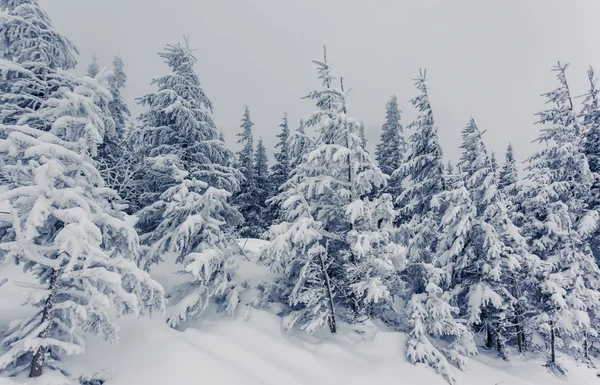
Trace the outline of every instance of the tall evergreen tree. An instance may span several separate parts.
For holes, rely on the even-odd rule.
[[[376,158],[379,166],[383,173],[391,177],[388,183],[387,191],[395,198],[399,196],[402,190],[402,184],[403,176],[400,170],[403,162],[406,151],[406,144],[403,135],[403,128],[400,122],[401,118],[401,112],[398,106],[397,96],[393,95],[386,105],[386,121],[382,127],[380,143],[376,146]],[[395,170],[399,170],[398,172],[394,174]]]
[[[565,73],[568,66],[559,64],[554,67],[560,86],[545,94],[547,102],[554,107],[539,113],[539,124],[545,125],[538,140],[547,146],[529,159],[528,177],[531,181],[529,188],[521,194],[527,221],[523,226],[531,251],[539,256],[543,262],[539,270],[538,302],[540,303],[539,314],[535,319],[539,332],[545,336],[549,348],[548,367],[563,372],[557,361],[556,350],[563,346],[567,349],[573,349],[587,356],[588,337],[597,333],[590,319],[598,310],[600,303],[600,295],[598,291],[600,273],[591,253],[588,240],[589,235],[596,229],[598,214],[588,208],[586,202],[594,179],[583,151],[581,128],[576,118]]]
[[[24,115],[38,110],[45,101],[59,91],[62,86],[72,88],[79,82],[74,78],[66,75],[58,70],[68,70],[74,68],[77,62],[75,57],[78,52],[76,48],[70,40],[54,28],[53,24],[46,13],[39,5],[38,0],[0,0],[0,58],[5,60],[0,63],[0,102],[2,106],[0,110],[0,123],[9,124],[14,124]]]
[[[366,150],[367,145],[367,141],[365,131],[365,127],[363,122],[361,120],[359,127],[359,137],[361,140],[361,144]]]
[[[173,187],[195,181],[204,182],[210,187],[233,193],[238,190],[240,174],[231,165],[233,155],[218,138],[217,130],[211,116],[212,104],[201,87],[199,79],[193,68],[197,60],[187,44],[167,45],[165,52],[160,55],[174,72],[156,79],[152,82],[158,86],[158,90],[141,98],[140,103],[147,108],[140,116],[135,142],[136,149],[144,155],[142,206],[149,206],[141,214],[137,226],[144,244],[153,248],[153,241],[158,235],[155,231],[163,221],[163,211],[167,209],[163,195]],[[147,263],[158,262],[161,257],[160,252],[151,252],[144,254],[149,256]],[[227,203],[223,202],[224,210],[228,211]],[[186,173],[184,178],[180,172]]]
[[[242,220],[241,216],[229,203],[229,198],[239,187],[238,178],[242,176],[231,166],[233,155],[218,138],[217,130],[211,118],[212,105],[202,89],[197,75],[192,68],[196,61],[186,41],[185,45],[168,45],[164,53],[160,54],[172,68],[173,73],[154,81],[159,87],[158,92],[144,96],[141,103],[149,107],[140,120],[144,124],[139,144],[147,153],[146,164],[148,168],[168,181],[166,190],[162,191],[156,200],[140,211],[137,225],[141,232],[146,266],[167,257],[174,257],[176,263],[183,265],[182,272],[188,279],[168,292],[170,305],[167,320],[171,326],[176,326],[190,318],[198,316],[212,303],[233,313],[238,302],[239,285],[235,280],[235,264],[232,259],[235,253],[239,252],[232,237],[234,229]],[[149,190],[159,192],[158,185],[153,183]]]
[[[437,242],[435,231],[438,220],[430,206],[431,201],[434,196],[444,190],[444,176],[443,153],[438,139],[437,128],[434,120],[427,90],[425,73],[423,70],[415,82],[419,95],[410,101],[419,111],[417,119],[408,126],[415,131],[410,137],[409,148],[405,162],[394,173],[406,176],[408,188],[403,191],[397,200],[400,210],[401,223],[407,224],[405,228],[409,257],[414,262],[430,262],[435,251],[435,246]]]
[[[267,209],[267,201],[272,194],[274,187],[272,179],[270,178],[269,171],[267,154],[261,137],[258,141],[255,154],[254,165],[254,174],[256,189],[256,199],[260,209],[256,225],[258,238],[268,229],[269,219]]]
[[[420,362],[428,364],[444,375],[450,383],[455,383],[446,356],[458,367],[464,366],[465,358],[471,351],[468,342],[463,341],[463,337],[468,339],[468,335],[458,320],[456,310],[450,304],[450,299],[444,293],[444,272],[437,260],[440,235],[438,226],[444,209],[433,208],[438,201],[439,194],[445,191],[443,158],[427,90],[425,71],[421,71],[420,76],[414,81],[419,94],[410,102],[417,108],[419,115],[410,126],[414,131],[410,138],[408,152],[404,162],[394,173],[406,176],[408,186],[397,199],[402,217],[402,231],[408,245],[407,266],[403,275],[407,285],[407,294],[408,300],[406,309],[410,327],[407,354],[409,359],[415,363]],[[447,352],[435,346],[435,338],[453,335],[456,349]],[[437,322],[439,318],[444,318],[446,326],[442,327]]]
[[[88,66],[87,70],[86,75],[92,78],[95,78],[100,72],[100,68],[98,62],[97,56],[93,53],[92,60]]]
[[[460,166],[471,173],[467,185],[477,215],[471,241],[474,252],[461,255],[456,262],[456,267],[453,274],[456,279],[453,290],[458,297],[458,303],[468,304],[464,311],[471,325],[482,328],[486,333],[488,348],[495,346],[499,355],[506,360],[508,353],[506,343],[513,320],[508,318],[506,314],[513,313],[519,299],[516,293],[520,292],[516,286],[522,284],[515,279],[521,271],[523,263],[528,257],[525,241],[512,221],[504,197],[498,186],[498,175],[484,145],[481,132],[472,118],[463,132],[462,154]]]
[[[509,144],[507,148],[505,157],[505,161],[499,175],[499,186],[502,191],[508,196],[513,195],[508,193],[517,184],[518,180],[518,170],[516,165],[516,161],[514,156],[514,152],[512,144]]]
[[[271,169],[271,175],[270,177],[272,185],[271,194],[270,198],[276,196],[279,192],[280,187],[290,178],[291,169],[290,133],[288,124],[287,113],[285,113],[280,125],[281,131],[277,136],[279,140],[275,148],[279,148],[279,152],[275,154],[275,163]],[[271,201],[269,203],[269,216],[271,221],[276,221],[279,216],[279,209],[278,205]]]
[[[244,221],[238,230],[240,237],[259,238],[264,230],[263,223],[263,206],[260,201],[259,194],[259,188],[257,184],[256,175],[254,145],[252,128],[254,124],[251,119],[248,106],[246,105],[241,125],[242,131],[236,135],[240,138],[237,143],[242,146],[241,150],[237,152],[237,159],[236,166],[242,176],[241,186],[239,192],[233,197],[233,203],[244,217]]]
[[[127,105],[123,99],[122,92],[126,85],[127,77],[124,71],[124,66],[123,61],[120,55],[113,56],[112,65],[112,73],[108,80],[109,90],[111,92],[112,98],[108,105],[109,110],[115,123],[118,139],[123,140],[126,136],[127,122],[131,114]]]
[[[286,329],[296,326],[309,332],[327,325],[332,333],[337,331],[335,306],[349,311],[351,320],[378,315],[380,311],[390,306],[396,278],[394,258],[401,258],[402,252],[391,240],[389,227],[395,215],[389,194],[375,201],[365,198],[372,190],[385,184],[385,178],[361,145],[358,122],[347,116],[345,101],[346,95],[343,89],[334,88],[329,66],[326,60],[316,62],[323,88],[311,92],[308,97],[316,102],[317,110],[307,121],[307,125],[316,127],[319,137],[311,152],[300,160],[276,200],[285,203],[283,207],[283,222],[270,228],[271,241],[263,256],[280,276],[277,293],[280,301],[290,306],[283,321]]]
[[[7,191],[0,195],[0,201],[13,213],[10,235],[3,239],[1,257],[18,260],[39,284],[24,284],[24,290],[29,291],[26,303],[38,309],[32,316],[13,323],[2,343],[7,349],[0,359],[0,369],[13,373],[28,369],[30,377],[40,377],[45,367],[56,368],[58,360],[65,355],[83,353],[85,345],[81,333],[97,335],[114,342],[118,331],[115,317],[124,314],[138,314],[163,310],[163,288],[136,266],[139,245],[136,233],[123,219],[122,214],[114,204],[116,193],[105,186],[93,160],[106,132],[107,112],[97,106],[106,105],[108,92],[100,87],[96,81],[71,78],[53,71],[74,65],[70,43],[52,28],[49,20],[36,1],[5,1],[0,4],[8,13],[1,16],[5,41],[12,41],[13,46],[7,47],[13,60],[31,60],[28,65],[42,69],[55,86],[62,85],[50,94],[37,100],[36,108],[25,108],[20,111],[17,125],[0,125],[0,154],[4,172],[11,182]],[[22,94],[25,99],[29,97],[31,88]]]
[[[588,71],[588,77],[590,85],[589,90],[583,102],[583,107],[579,115],[579,118],[584,136],[583,151],[586,156],[590,170],[594,175],[594,182],[591,189],[588,203],[590,208],[598,210],[600,207],[600,103],[598,99],[598,91],[596,87],[596,80],[594,71],[591,67]],[[592,235],[591,245],[596,261],[600,266],[600,233],[598,230]]]

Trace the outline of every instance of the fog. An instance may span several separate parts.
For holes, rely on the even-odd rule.
[[[255,126],[255,137],[262,136],[268,149],[272,152],[282,113],[288,112],[292,128],[314,108],[310,101],[300,99],[319,84],[312,60],[322,58],[322,46],[326,43],[334,76],[344,76],[345,87],[353,89],[349,101],[349,115],[365,122],[370,149],[377,143],[387,101],[392,94],[398,95],[405,127],[416,113],[408,101],[415,95],[413,80],[421,68],[427,68],[431,100],[446,158],[456,160],[459,156],[460,131],[472,115],[484,131],[487,144],[502,159],[507,144],[512,141],[519,162],[532,153],[538,129],[534,114],[544,107],[544,99],[539,95],[557,86],[551,67],[558,61],[572,63],[567,77],[575,95],[585,94],[587,86],[586,69],[590,64],[600,68],[600,0],[512,0],[492,1],[470,0],[362,0],[253,0],[208,1],[204,0],[42,0],[56,27],[73,40],[80,50],[78,73],[83,74],[93,54],[97,55],[102,65],[109,65],[112,55],[119,53],[123,57],[129,83],[124,94],[135,116],[141,111],[134,99],[155,89],[151,84],[152,78],[166,74],[168,69],[157,54],[166,44],[179,42],[188,34],[198,60],[197,69],[206,92],[215,105],[214,119],[233,148],[244,106],[248,103]]]

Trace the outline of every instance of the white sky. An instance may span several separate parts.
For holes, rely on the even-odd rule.
[[[412,82],[420,67],[427,68],[432,103],[446,157],[454,161],[459,157],[460,131],[472,115],[486,131],[486,143],[503,160],[505,146],[512,140],[519,162],[532,153],[535,146],[530,143],[537,135],[534,113],[545,107],[541,94],[557,86],[551,68],[558,60],[571,63],[568,79],[575,95],[584,94],[587,88],[586,68],[594,65],[600,75],[600,0],[239,0],[40,0],[56,26],[76,44],[81,51],[79,73],[83,73],[94,52],[103,65],[109,65],[113,54],[120,53],[123,57],[129,82],[124,94],[136,116],[140,111],[133,99],[155,89],[150,83],[152,78],[166,74],[168,70],[157,54],[166,44],[181,41],[184,34],[190,35],[199,62],[197,67],[204,89],[215,105],[215,121],[225,132],[227,143],[233,147],[245,103],[249,105],[255,126],[255,137],[262,136],[269,151],[274,146],[282,113],[287,110],[293,130],[300,118],[307,117],[315,106],[300,98],[319,85],[312,60],[322,58],[322,45],[326,43],[334,75],[344,77],[345,87],[353,89],[349,102],[349,114],[365,122],[370,147],[377,143],[384,118],[385,104],[392,94],[398,95],[405,125],[416,115],[408,100],[416,94]]]

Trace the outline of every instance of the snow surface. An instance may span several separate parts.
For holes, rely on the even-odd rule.
[[[200,384],[221,385],[245,385],[394,384],[445,385],[444,379],[427,366],[410,364],[406,358],[406,334],[388,331],[382,326],[372,323],[357,325],[341,324],[338,335],[331,335],[324,331],[311,336],[299,331],[286,334],[281,329],[281,318],[269,311],[254,309],[249,313],[242,305],[234,317],[211,313],[180,331],[169,328],[161,317],[149,319],[122,318],[119,345],[113,346],[97,338],[89,338],[84,355],[68,357],[64,366],[76,376],[106,371],[107,385],[196,385]],[[508,363],[490,355],[484,353],[473,358],[465,372],[455,371],[460,385],[588,385],[600,382],[596,375],[597,371],[578,364],[566,357],[561,357],[560,361],[568,371],[566,379],[554,376],[543,367],[544,357],[534,355],[523,358],[513,355]],[[9,281],[0,288],[0,329],[13,319],[27,314],[28,309],[20,306],[21,301],[13,279],[24,280],[18,266],[0,266],[0,278],[9,277]],[[250,261],[240,258],[238,271],[253,285],[266,277],[268,272],[253,262],[265,241],[251,239],[238,241]],[[62,385],[66,383],[61,375],[47,371],[40,379],[32,380],[25,378],[11,379],[0,376],[0,385]],[[165,262],[151,274],[162,282],[174,280],[176,267]]]

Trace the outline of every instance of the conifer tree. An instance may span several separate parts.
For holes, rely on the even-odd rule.
[[[159,91],[142,98],[142,104],[149,106],[141,120],[146,125],[142,130],[140,146],[147,151],[146,166],[159,175],[164,175],[169,183],[155,201],[140,211],[137,225],[140,230],[144,247],[145,266],[161,261],[166,257],[174,257],[176,263],[183,265],[181,272],[187,279],[168,293],[170,305],[168,311],[167,322],[174,327],[191,318],[201,315],[211,303],[232,313],[237,306],[240,285],[235,280],[236,265],[232,260],[239,251],[232,238],[233,232],[242,219],[240,215],[229,203],[229,198],[239,187],[238,179],[241,175],[231,166],[233,155],[218,138],[217,130],[211,118],[212,105],[200,86],[198,77],[192,68],[196,61],[186,41],[185,45],[168,45],[164,53],[160,54],[172,68],[173,73],[154,81],[159,87]]]
[[[163,310],[164,298],[162,287],[137,267],[139,246],[137,234],[123,219],[122,214],[114,204],[117,194],[105,186],[93,160],[107,130],[105,112],[97,106],[106,104],[108,92],[91,79],[72,79],[39,103],[38,107],[22,114],[17,125],[0,125],[0,153],[4,173],[10,181],[9,189],[0,195],[0,201],[13,213],[10,237],[3,239],[1,255],[5,258],[13,259],[23,264],[25,271],[37,279],[38,284],[21,284],[27,292],[27,304],[39,309],[30,317],[14,322],[2,342],[7,351],[0,357],[0,369],[15,373],[28,369],[30,377],[40,377],[45,367],[56,368],[63,355],[83,353],[85,347],[82,333],[97,335],[115,343],[118,329],[115,318],[124,314],[141,314]],[[52,30],[44,31],[51,24],[35,1],[11,1],[7,6],[16,5],[11,11],[40,21],[21,29],[23,42],[15,39],[11,52],[14,58],[40,59],[39,68],[44,67],[51,73],[51,65],[64,54],[57,51],[48,62],[45,54],[65,42],[65,38]],[[32,31],[43,31],[44,45],[26,38]],[[60,74],[53,80],[66,79],[68,75]],[[29,51],[40,48],[34,55]]]
[[[158,86],[158,90],[141,98],[140,103],[147,107],[140,117],[140,125],[136,131],[135,140],[136,149],[144,155],[144,181],[142,202],[145,209],[140,213],[137,225],[143,244],[149,247],[154,247],[154,239],[161,236],[155,232],[163,221],[163,213],[167,208],[165,193],[189,183],[199,186],[203,181],[209,187],[200,187],[196,193],[201,194],[207,189],[212,188],[223,190],[231,194],[238,190],[240,174],[231,166],[233,155],[218,138],[217,130],[211,116],[212,104],[201,87],[199,79],[193,68],[197,60],[188,46],[186,40],[186,44],[167,45],[165,52],[160,55],[174,72],[170,74],[156,79],[152,82]],[[157,262],[162,258],[159,252],[148,252],[146,264]],[[224,211],[229,211],[228,203],[223,202]],[[236,220],[227,225],[237,225]]]
[[[376,146],[376,158],[379,166],[383,173],[391,177],[388,181],[388,186],[386,190],[395,198],[399,196],[402,190],[402,184],[403,176],[400,167],[402,166],[406,150],[406,144],[403,135],[403,128],[400,122],[401,116],[401,112],[398,106],[397,96],[393,95],[386,105],[386,121],[382,127],[380,143]],[[399,171],[394,173],[397,169]]]
[[[254,174],[256,189],[256,199],[260,209],[256,226],[257,227],[256,232],[259,238],[268,229],[269,219],[267,209],[267,201],[272,194],[274,185],[269,173],[267,154],[261,137],[258,141],[255,154],[254,165]]]
[[[539,280],[538,291],[539,315],[535,317],[537,328],[547,339],[549,368],[564,373],[557,360],[557,350],[561,347],[576,351],[583,356],[587,355],[588,338],[598,333],[590,319],[598,310],[600,303],[600,295],[598,291],[600,273],[591,254],[588,237],[596,229],[598,213],[588,208],[586,203],[594,179],[583,151],[581,128],[575,116],[570,92],[565,73],[568,66],[559,64],[554,67],[560,86],[545,94],[547,101],[553,107],[539,113],[539,123],[544,125],[538,140],[546,144],[545,148],[529,159],[528,177],[531,181],[529,188],[521,194],[527,220],[523,227],[531,251],[539,256],[543,262],[539,269]]]
[[[463,131],[462,155],[460,166],[471,173],[467,185],[477,215],[472,235],[473,252],[459,256],[453,276],[457,279],[452,291],[459,296],[458,303],[469,304],[464,310],[471,325],[482,328],[486,335],[486,343],[488,348],[495,346],[500,357],[508,359],[506,344],[512,321],[507,318],[507,314],[513,312],[519,298],[515,295],[521,291],[515,286],[522,283],[515,279],[521,273],[524,262],[528,257],[525,241],[511,220],[504,197],[498,186],[498,175],[484,145],[481,132],[472,118]]]
[[[239,138],[237,143],[242,146],[241,150],[237,152],[237,158],[236,167],[242,176],[240,191],[234,197],[232,201],[244,218],[244,222],[239,227],[238,232],[241,237],[255,238],[259,238],[264,230],[263,216],[263,205],[260,200],[259,193],[259,188],[257,184],[256,174],[254,145],[252,128],[254,124],[251,119],[248,105],[245,109],[241,124],[242,132],[236,134]]]
[[[93,53],[92,60],[89,65],[87,70],[86,75],[92,78],[95,78],[100,72],[100,68],[98,62],[97,56]]]
[[[444,184],[443,180],[444,170],[442,150],[438,140],[437,127],[434,120],[427,90],[425,73],[423,70],[415,81],[419,95],[410,101],[417,109],[419,114],[416,120],[408,126],[415,131],[410,137],[409,148],[405,161],[400,168],[393,172],[406,176],[408,188],[403,191],[397,200],[400,210],[401,223],[407,224],[405,230],[410,261],[421,262],[430,262],[435,254],[435,246],[437,242],[435,231],[438,219],[430,206],[431,201],[434,196],[444,190]]]
[[[68,87],[72,88],[79,82],[74,78],[66,75],[58,70],[68,70],[74,68],[77,62],[75,56],[79,52],[70,40],[54,28],[53,24],[46,13],[40,6],[37,0],[0,0],[0,58],[6,60],[0,62],[0,102],[2,106],[0,110],[0,123],[9,124],[14,124],[24,115],[38,110],[44,101],[53,96],[62,87]]]
[[[589,207],[597,210],[600,206],[600,103],[598,99],[598,91],[596,88],[596,80],[594,71],[591,67],[588,71],[588,78],[590,85],[588,93],[584,96],[583,107],[579,115],[579,119],[581,124],[584,137],[583,146],[583,151],[586,156],[590,170],[594,175],[594,182],[591,189],[588,203]],[[600,266],[600,235],[597,230],[592,236],[591,243],[592,249],[596,260]]]
[[[509,144],[507,148],[505,157],[505,161],[501,170],[499,174],[499,186],[502,191],[508,196],[512,196],[513,194],[511,191],[516,185],[518,181],[518,170],[516,165],[516,161],[514,156],[514,152],[512,144]]]
[[[278,298],[289,306],[284,322],[285,329],[297,326],[310,332],[327,325],[331,332],[336,332],[336,306],[348,311],[351,320],[378,315],[382,309],[389,308],[395,284],[396,270],[401,262],[402,250],[391,240],[389,227],[395,216],[390,195],[371,201],[366,197],[375,188],[384,186],[385,178],[361,145],[358,122],[347,116],[344,90],[333,87],[333,79],[325,56],[325,61],[315,61],[323,87],[311,92],[307,97],[315,101],[318,110],[305,122],[309,126],[315,126],[319,136],[310,153],[302,157],[275,200],[283,204],[282,223],[272,226],[269,233],[271,241],[263,256],[277,274],[281,274],[277,292]]]
[[[288,123],[287,113],[285,113],[280,125],[281,131],[277,136],[279,140],[275,148],[279,148],[279,152],[275,154],[275,163],[271,169],[270,179],[272,184],[268,203],[269,219],[272,223],[278,220],[279,216],[279,207],[271,199],[279,193],[279,188],[290,178],[291,168],[290,133]]]
[[[367,141],[365,131],[365,127],[363,122],[361,120],[359,127],[359,136],[361,140],[361,145],[362,145],[365,150],[367,146]]]

